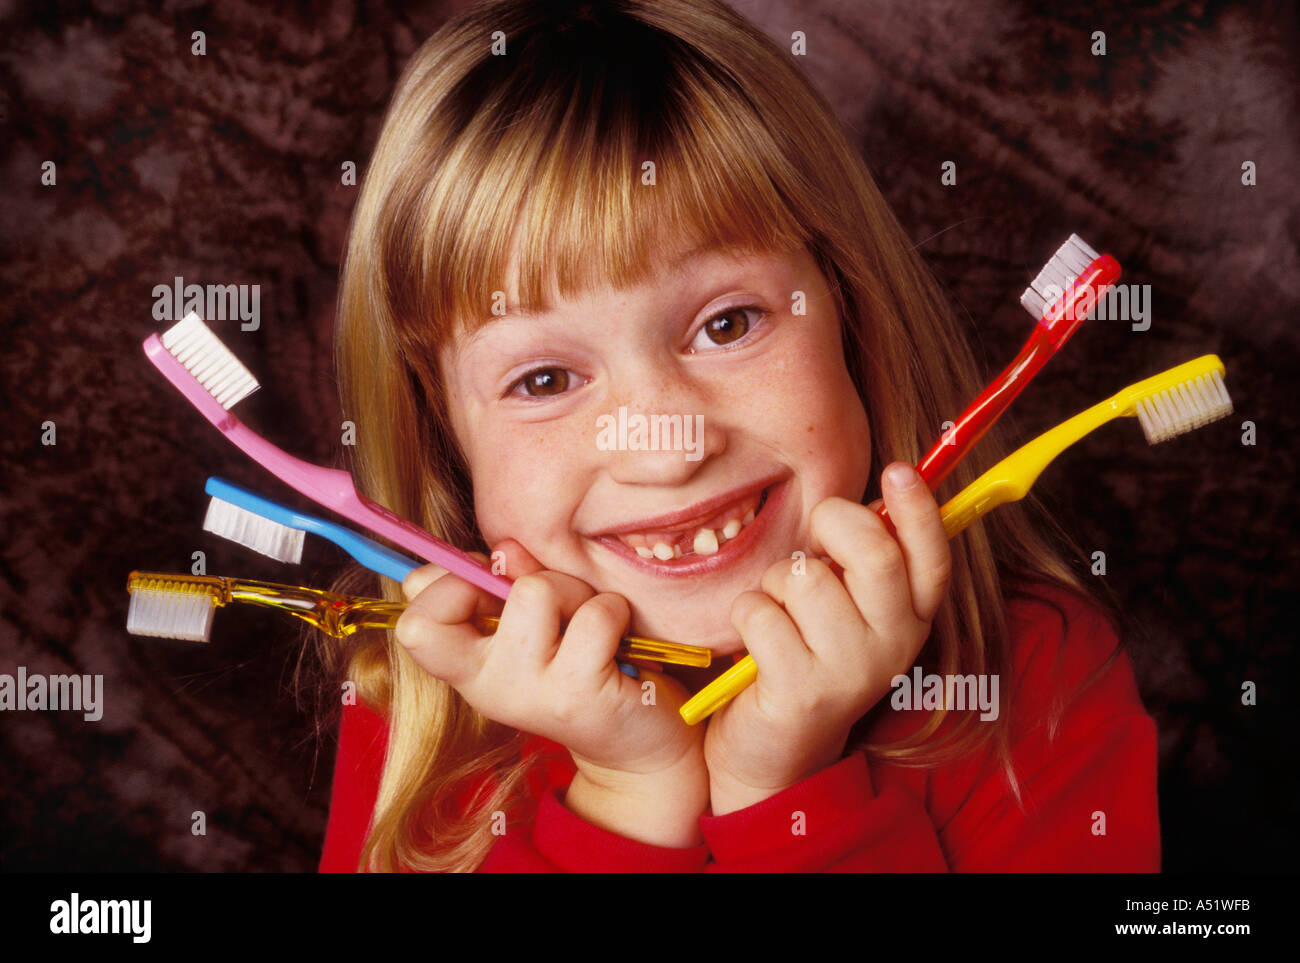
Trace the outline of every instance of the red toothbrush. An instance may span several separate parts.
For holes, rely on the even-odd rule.
[[[1059,350],[1089,314],[1103,291],[1118,279],[1122,268],[1111,255],[1100,255],[1076,235],[1071,234],[1021,296],[1020,304],[1039,321],[1015,359],[981,392],[915,467],[933,492],[995,422],[1040,369]],[[876,510],[882,518],[889,518],[883,504]]]

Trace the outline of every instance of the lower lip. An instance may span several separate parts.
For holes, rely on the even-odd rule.
[[[709,575],[727,568],[739,561],[763,536],[771,526],[772,520],[784,504],[789,482],[783,481],[769,487],[766,501],[751,523],[745,526],[736,537],[723,542],[716,553],[709,555],[697,555],[666,561],[649,561],[637,555],[635,551],[613,536],[603,536],[593,540],[606,547],[641,571],[664,578],[688,578]]]

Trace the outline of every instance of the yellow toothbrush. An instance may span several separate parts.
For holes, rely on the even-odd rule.
[[[240,603],[281,610],[309,623],[335,638],[347,638],[359,630],[393,628],[407,604],[346,595],[305,587],[223,577],[131,572],[127,582],[130,595],[127,629],[131,634],[207,642],[216,608],[227,604]],[[623,637],[617,653],[622,657],[699,667],[708,667],[713,653],[706,648],[631,636]],[[499,619],[482,615],[475,620],[489,631],[495,630]]]

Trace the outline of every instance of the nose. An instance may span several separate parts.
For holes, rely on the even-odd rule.
[[[605,459],[610,478],[621,484],[671,487],[686,483],[699,469],[726,449],[727,433],[720,419],[710,416],[720,411],[707,390],[690,382],[678,369],[656,367],[653,372],[640,365],[638,389],[625,392],[611,391],[608,396],[615,403],[597,418],[597,447]],[[653,390],[646,390],[647,383],[656,386]]]

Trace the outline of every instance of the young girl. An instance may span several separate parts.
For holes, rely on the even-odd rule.
[[[412,57],[390,106],[354,213],[339,304],[338,358],[346,415],[357,424],[355,477],[369,495],[456,545],[477,547],[516,581],[505,604],[431,565],[383,591],[412,603],[391,637],[355,638],[338,663],[362,700],[345,708],[322,870],[1158,870],[1155,733],[1113,631],[1039,533],[1050,523],[1021,506],[1003,507],[949,543],[934,498],[911,467],[981,386],[942,299],[826,105],[782,50],[730,9],[705,0],[557,4],[507,1],[457,15]],[[600,417],[668,414],[702,427],[693,450],[613,450],[598,441]],[[912,671],[981,677],[995,704],[961,711],[893,698],[891,680]],[[708,674],[652,665],[620,672],[614,653],[628,633],[707,646],[716,656]],[[756,659],[759,680],[699,727],[682,723],[679,705],[746,650]],[[938,492],[947,499],[1010,449],[997,430]],[[494,635],[477,631],[474,615],[500,615]],[[882,496],[894,529],[871,510]]]

